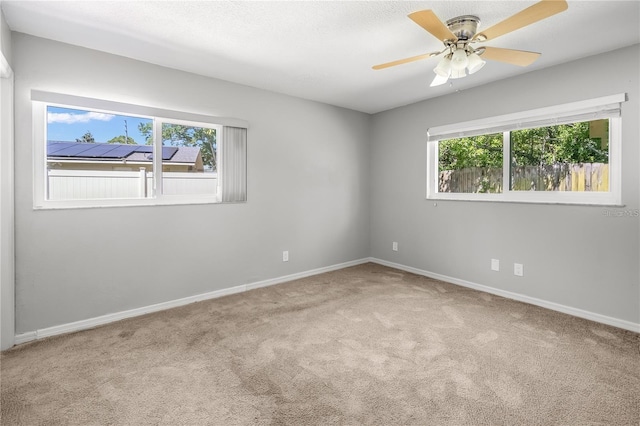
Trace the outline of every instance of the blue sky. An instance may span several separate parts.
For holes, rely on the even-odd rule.
[[[139,144],[145,144],[145,138],[138,130],[139,123],[151,123],[150,119],[120,115],[103,113],[49,106],[47,112],[47,139],[58,141],[69,141],[73,142],[81,138],[88,131],[90,131],[96,142],[106,142],[115,137],[121,135],[125,135],[125,119],[128,130],[128,136],[132,138]]]

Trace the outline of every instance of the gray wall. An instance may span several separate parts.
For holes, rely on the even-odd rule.
[[[636,323],[640,322],[639,265],[640,221],[638,217],[605,217],[603,207],[448,201],[426,201],[426,131],[430,127],[625,92],[630,100],[623,104],[623,202],[627,209],[639,209],[639,62],[639,45],[522,75],[517,77],[381,113],[373,116],[372,131],[371,255],[377,258],[444,275]],[[524,277],[514,277],[513,262],[524,263]],[[490,258],[501,260],[501,272],[490,271]],[[399,252],[391,251],[392,241],[399,241]]]
[[[9,63],[12,64],[11,34],[11,30],[7,24],[3,13],[0,9],[0,48],[3,54]]]
[[[360,259],[369,256],[369,161],[370,115],[177,71],[108,54],[14,33],[15,108],[16,118],[16,277],[17,334],[211,291]],[[248,120],[248,202],[243,204],[113,208],[34,211],[32,205],[31,88]],[[282,263],[282,250],[290,251],[290,262]]]
[[[639,50],[638,45],[371,116],[20,34],[13,34],[13,65],[16,76],[16,276],[17,334],[371,256],[413,267],[636,323],[640,322],[639,259],[640,226],[638,218],[604,217],[602,207],[439,201],[437,206],[425,199],[426,133],[428,127],[624,92],[630,97],[623,107],[623,200],[627,209],[639,209]],[[36,211],[32,209],[31,88],[249,120],[249,201],[245,204],[143,207]],[[515,261],[525,264],[525,276],[517,279],[511,272]],[[501,259],[502,272],[489,271],[490,258]],[[290,263],[281,262],[281,251],[290,250]],[[390,251],[392,240],[401,243],[399,252]]]
[[[2,78],[1,80],[0,133],[0,271],[0,349],[5,349],[13,346],[14,340],[15,319],[14,306],[14,262],[13,239],[13,181],[11,176],[12,152],[11,126],[6,125],[12,122],[11,108],[12,98],[10,94],[12,87],[11,80]],[[11,44],[11,32],[5,20],[4,15],[0,9],[0,48],[4,57],[10,65],[12,65]]]

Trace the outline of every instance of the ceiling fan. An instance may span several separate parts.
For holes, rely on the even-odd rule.
[[[481,21],[477,16],[469,15],[460,16],[447,20],[445,25],[432,10],[423,10],[412,13],[407,16],[434,36],[443,42],[445,47],[442,51],[428,53],[373,66],[374,70],[382,69],[433,57],[445,54],[433,71],[437,74],[430,86],[436,86],[446,83],[449,78],[455,79],[465,77],[468,73],[473,74],[483,67],[486,59],[503,62],[520,66],[527,66],[534,62],[541,54],[534,52],[482,46],[475,48],[472,44],[488,41],[564,11],[568,6],[566,0],[542,0],[483,31],[477,32]]]

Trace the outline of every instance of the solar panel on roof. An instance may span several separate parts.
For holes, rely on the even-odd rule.
[[[96,145],[85,151],[82,154],[83,157],[92,158],[115,158],[111,156],[110,157],[109,152],[117,148],[117,145],[109,144],[94,144]]]
[[[143,145],[131,145],[100,143],[90,144],[91,143],[68,142],[48,141],[47,148],[47,156],[52,157],[87,158],[98,159],[115,159],[126,158],[130,156],[134,153],[140,153],[147,159],[152,160],[153,146]],[[165,161],[172,159],[178,151],[180,147],[168,146],[162,148],[162,159]]]
[[[176,147],[163,147],[162,150],[162,159],[165,160],[170,160],[175,154],[178,150],[178,148]]]
[[[92,144],[86,143],[49,141],[47,147],[47,155],[51,157],[89,158],[100,159],[116,159],[123,158],[131,154],[136,149],[136,145],[129,145],[98,143]]]
[[[57,152],[64,149],[76,144],[77,143],[69,142],[59,142],[49,141],[47,144],[47,153],[48,155],[52,155]]]
[[[180,148],[176,147],[163,147],[162,150],[162,157],[163,161],[170,160],[175,154],[178,150]],[[148,158],[152,159],[153,155],[149,155]],[[143,151],[146,152],[153,152],[151,151]]]
[[[56,152],[55,156],[60,157],[77,157],[82,156],[80,154],[90,149],[93,144],[85,143],[77,143],[60,150]]]
[[[136,146],[132,145],[118,145],[113,151],[109,152],[109,156],[110,155],[114,158],[124,158],[128,156],[133,152],[136,150]]]

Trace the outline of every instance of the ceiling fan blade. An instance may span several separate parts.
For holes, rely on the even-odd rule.
[[[483,48],[485,52],[479,53],[482,58],[497,61],[503,62],[524,67],[531,64],[541,55],[540,53],[518,50],[490,47],[483,47],[477,50],[479,51]]]
[[[424,54],[411,57],[390,62],[373,66],[372,69],[377,70],[382,69],[394,66],[412,62],[424,59],[426,59],[437,55],[441,52],[433,52]]]
[[[432,10],[423,10],[409,14],[408,17],[441,41],[448,40],[456,41],[457,38],[449,29],[435,14]]]
[[[521,28],[559,13],[567,9],[569,4],[564,0],[542,0],[535,4],[498,23],[487,29],[478,33],[473,39],[480,38],[486,40],[491,40],[508,33]]]

